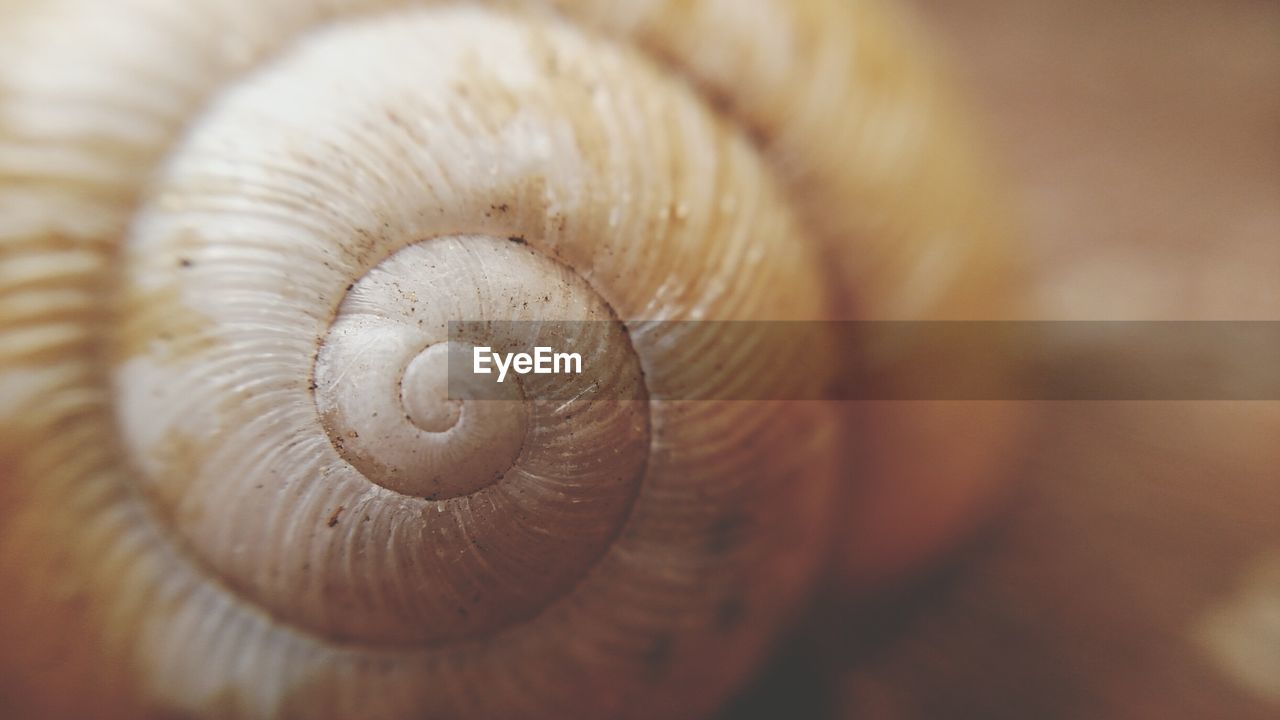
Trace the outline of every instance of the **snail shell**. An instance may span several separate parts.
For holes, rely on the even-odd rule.
[[[598,2],[456,4],[299,0],[197,2],[34,0],[0,8],[0,534],[2,707],[17,716],[416,717],[701,717],[740,683],[812,583],[830,541],[847,422],[830,403],[659,401],[691,352],[680,341],[627,331],[639,320],[795,320],[980,314],[992,295],[981,280],[1004,256],[963,143],[952,138],[944,98],[899,22],[872,2]],[[512,385],[511,404],[444,400],[445,322],[461,319],[602,320],[586,343],[602,375],[641,400],[617,403],[539,402]],[[799,350],[778,347],[765,357],[729,352],[724,359],[735,378],[766,377]],[[823,370],[799,381],[820,388],[832,378]]]

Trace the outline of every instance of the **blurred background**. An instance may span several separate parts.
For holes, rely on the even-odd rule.
[[[911,585],[871,599],[828,595],[811,610],[772,664],[723,717],[906,718],[1280,718],[1280,402],[1039,402],[1038,420],[1018,462],[1016,489],[984,530]],[[908,0],[938,40],[953,75],[966,87],[1015,198],[1034,259],[1034,279],[1045,320],[1280,320],[1280,2],[1265,0]]]

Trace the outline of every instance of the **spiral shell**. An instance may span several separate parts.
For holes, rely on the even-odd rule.
[[[895,18],[866,2],[605,2],[442,4],[360,0],[243,0],[208,2],[41,0],[0,8],[0,429],[0,577],[17,580],[0,605],[0,690],[17,716],[411,717],[699,717],[740,684],[812,581],[830,537],[844,421],[828,403],[660,401],[693,350],[674,338],[629,332],[639,320],[790,320],[962,316],[987,307],[987,291],[974,281],[1001,256],[964,148],[949,136],[944,100]],[[461,319],[600,321],[582,342],[602,379],[636,400],[546,402],[516,383],[506,403],[445,400],[446,322]],[[735,378],[766,377],[799,350],[778,347],[768,356],[728,352],[723,362]],[[819,371],[800,381],[818,389],[832,377]]]

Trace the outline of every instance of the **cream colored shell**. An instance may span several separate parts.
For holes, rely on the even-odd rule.
[[[952,142],[944,103],[904,29],[872,2],[770,0],[703,2],[425,3],[298,0],[37,0],[0,4],[0,574],[0,696],[15,716],[369,717],[704,717],[740,684],[810,587],[830,538],[843,432],[836,407],[798,402],[473,403],[442,400],[445,321],[452,319],[604,320],[593,354],[616,382],[660,398],[690,351],[674,338],[626,332],[638,320],[789,320],[966,316],[985,306],[980,278],[1001,256],[963,144]],[[738,377],[762,376],[792,358],[781,348],[764,358],[723,350]]]

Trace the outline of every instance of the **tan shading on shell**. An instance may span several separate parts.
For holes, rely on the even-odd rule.
[[[840,317],[966,316],[986,306],[975,277],[1000,257],[961,143],[949,141],[939,93],[897,25],[871,2],[705,2],[434,3],[297,0],[195,2],[38,0],[0,5],[0,578],[15,589],[0,602],[0,708],[17,716],[372,717],[703,717],[741,683],[810,586],[828,545],[842,440],[838,410],[820,402],[503,403],[503,409],[442,399],[441,349],[448,319],[608,320],[592,343],[614,382],[656,398],[683,349],[626,328],[640,320],[807,320]],[[789,359],[725,352],[729,371],[750,379]]]

